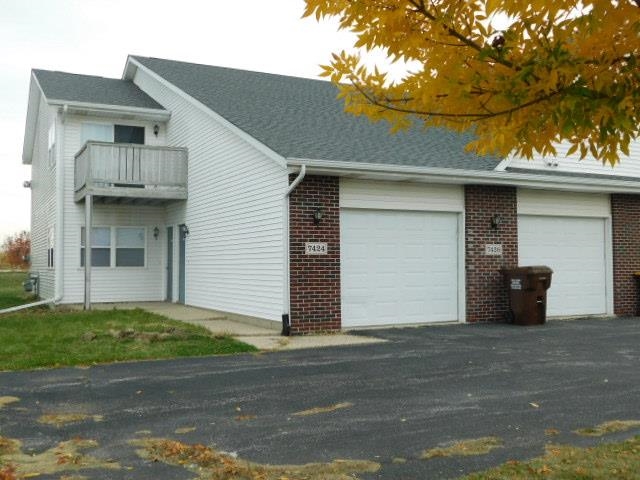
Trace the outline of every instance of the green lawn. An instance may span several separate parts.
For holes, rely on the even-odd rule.
[[[0,315],[0,370],[11,370],[93,364],[118,361],[167,358],[253,352],[255,348],[226,336],[214,336],[205,328],[173,320],[138,309],[132,310],[96,310],[89,312],[41,307],[11,314]],[[31,299],[22,294],[22,282],[26,274],[11,273],[0,273],[0,309],[26,302]]]
[[[6,308],[23,304],[34,301],[34,296],[23,291],[22,281],[28,280],[28,272],[0,272],[0,310]]]
[[[621,443],[602,444],[591,448],[582,448],[570,446],[549,446],[545,455],[528,461],[510,461],[496,468],[463,477],[459,480],[614,480],[640,480],[640,435],[636,437]]]

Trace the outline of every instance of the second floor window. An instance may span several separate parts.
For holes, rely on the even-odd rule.
[[[83,123],[81,127],[81,144],[83,145],[88,141],[124,143],[145,144],[145,128],[141,126],[120,125],[91,123]]]

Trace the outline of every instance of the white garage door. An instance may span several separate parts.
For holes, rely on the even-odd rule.
[[[607,312],[606,286],[605,219],[599,218],[557,217],[533,216],[519,216],[518,225],[519,247],[519,264],[523,266],[530,265],[546,265],[553,269],[552,283],[548,295],[547,316],[570,315],[603,314]]]
[[[452,321],[458,320],[458,217],[456,213],[362,210],[342,209],[341,214],[341,249],[342,322],[345,327]]]

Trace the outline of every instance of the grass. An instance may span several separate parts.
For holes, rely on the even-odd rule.
[[[626,431],[631,429],[640,428],[640,420],[614,420],[612,421],[605,422],[593,427],[583,428],[575,431],[576,434],[583,436],[597,437],[613,433]]]
[[[640,478],[640,435],[621,443],[603,444],[589,448],[582,448],[570,446],[548,446],[545,455],[525,462],[510,461],[498,467],[462,477],[458,480],[600,480],[636,480]]]
[[[226,354],[255,351],[255,348],[226,336],[213,336],[205,328],[176,321],[138,309],[132,310],[76,311],[40,309],[0,317],[0,370],[10,370],[94,364],[118,361]]]
[[[502,447],[503,443],[501,439],[496,437],[481,437],[483,438],[462,440],[451,444],[445,447],[439,447],[430,449],[423,452],[420,458],[427,460],[433,458],[459,456],[468,456],[483,455],[488,453],[494,449]]]
[[[32,294],[24,292],[22,284],[23,281],[27,280],[28,274],[25,272],[21,272],[0,272],[0,310],[34,301],[34,297]]]
[[[81,365],[121,361],[239,353],[257,351],[254,347],[235,340],[227,336],[212,336],[206,328],[171,320],[142,310],[108,310],[87,312],[71,310],[53,310],[45,307],[0,316],[0,370],[12,370]],[[22,291],[22,283],[26,278],[25,272],[0,272],[0,309],[29,302],[34,298]]]
[[[139,456],[146,460],[182,467],[190,472],[190,478],[197,474],[196,480],[303,480],[351,480],[358,478],[357,473],[376,473],[380,468],[380,464],[372,461],[360,460],[337,459],[331,462],[299,465],[272,465],[253,463],[229,454],[218,451],[210,447],[200,444],[188,444],[168,439],[154,438],[129,441],[132,446],[138,447],[137,452]]]

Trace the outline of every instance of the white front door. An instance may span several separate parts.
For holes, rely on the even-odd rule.
[[[458,320],[458,213],[443,212],[341,209],[341,249],[342,323],[344,327],[369,326],[454,321]]]
[[[536,265],[548,265],[553,271],[551,287],[547,294],[547,316],[602,314],[607,313],[605,218],[558,217],[527,215],[520,215],[518,219],[519,266]]]

